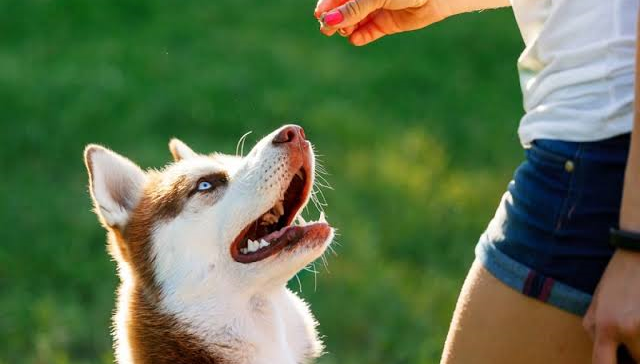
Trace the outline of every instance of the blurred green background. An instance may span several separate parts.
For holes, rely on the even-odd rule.
[[[328,255],[328,270],[318,263],[317,283],[309,272],[300,273],[302,294],[311,303],[328,348],[320,364],[403,363],[437,363],[458,292],[473,255],[474,244],[491,216],[522,154],[515,131],[522,111],[515,63],[522,44],[510,9],[462,15],[421,31],[389,37],[363,48],[355,48],[339,37],[327,38],[318,33],[313,0],[231,1],[197,0],[167,1],[137,0],[3,0],[0,4],[0,200],[0,363],[112,363],[110,316],[114,306],[115,266],[105,251],[105,235],[91,210],[81,152],[87,142],[103,143],[146,167],[160,167],[169,160],[167,141],[177,135],[197,150],[234,153],[237,139],[248,130],[251,144],[281,124],[294,122],[301,124],[321,155],[334,190],[325,190],[328,218],[340,231],[335,255]],[[295,279],[290,287],[300,290]]]

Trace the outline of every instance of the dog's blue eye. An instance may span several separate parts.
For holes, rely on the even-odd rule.
[[[224,173],[214,173],[202,177],[196,182],[194,187],[189,194],[190,196],[196,193],[208,193],[216,190],[221,187],[224,187],[228,182],[228,176]]]
[[[206,181],[202,181],[198,183],[198,188],[197,186],[198,191],[205,191],[211,189],[213,186],[210,182]]]

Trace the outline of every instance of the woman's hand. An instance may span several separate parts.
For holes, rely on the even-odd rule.
[[[450,15],[448,6],[441,6],[441,0],[319,0],[314,14],[321,22],[321,31],[329,37],[338,31],[342,35],[348,37],[351,43],[358,46],[365,45],[386,35],[407,31],[419,29],[441,20]]]
[[[611,260],[595,292],[593,301],[583,321],[584,326],[594,342],[592,364],[617,364],[616,352],[620,345],[624,345],[636,362],[640,363],[640,253],[622,250],[618,249]]]
[[[348,37],[351,43],[358,46],[364,45],[390,34],[420,29],[453,15],[471,11],[489,9],[510,6],[509,0],[319,0],[315,10],[315,15],[321,22],[321,31],[326,35],[330,36],[337,32],[344,36]]]

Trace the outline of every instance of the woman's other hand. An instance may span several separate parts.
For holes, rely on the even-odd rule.
[[[585,328],[594,341],[593,356],[592,364],[617,364],[616,352],[619,346],[624,344],[635,361],[640,362],[640,253],[622,250],[618,249],[611,260],[594,295],[593,301],[583,321]]]
[[[441,6],[441,0],[319,0],[315,10],[315,15],[321,22],[321,32],[329,36],[338,32],[343,36],[348,37],[350,42],[357,46],[365,45],[386,35],[419,29],[441,20],[451,15],[448,6]]]

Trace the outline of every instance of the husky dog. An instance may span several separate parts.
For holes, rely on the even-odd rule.
[[[283,364],[306,363],[321,355],[323,347],[316,332],[317,324],[308,307],[299,297],[286,288],[286,284],[297,272],[322,255],[334,237],[334,229],[325,221],[323,213],[317,222],[305,222],[299,215],[308,201],[314,181],[315,159],[312,148],[301,127],[287,124],[264,138],[244,157],[219,154],[200,155],[176,138],[170,141],[170,149],[175,161],[160,171],[154,170],[144,171],[128,159],[98,145],[88,145],[84,152],[91,194],[99,219],[108,232],[109,250],[116,261],[121,282],[114,322],[115,349],[118,364],[154,363]]]

